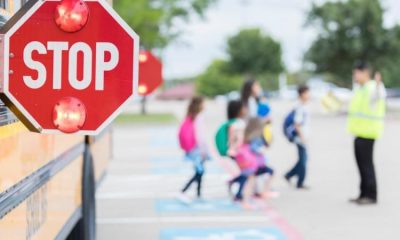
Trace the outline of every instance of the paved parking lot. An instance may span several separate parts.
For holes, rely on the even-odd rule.
[[[377,143],[376,162],[379,182],[380,202],[377,207],[358,207],[348,204],[347,199],[356,195],[358,182],[357,173],[352,154],[352,138],[344,131],[345,121],[344,116],[325,116],[320,114],[317,105],[313,106],[312,135],[310,146],[310,159],[308,183],[312,188],[307,192],[298,192],[286,184],[281,177],[284,173],[295,161],[295,148],[286,142],[280,135],[281,121],[286,112],[290,110],[291,104],[276,102],[273,106],[276,138],[268,156],[278,176],[274,186],[281,194],[280,198],[264,203],[260,201],[258,210],[252,211],[245,210],[228,200],[226,181],[229,176],[224,160],[215,160],[208,163],[204,191],[205,201],[187,206],[175,200],[175,196],[183,184],[191,174],[190,164],[184,162],[176,141],[176,126],[172,125],[133,126],[115,127],[114,140],[114,159],[110,165],[109,172],[97,194],[98,220],[98,239],[183,240],[209,240],[307,239],[323,240],[336,239],[361,239],[365,240],[386,239],[398,239],[400,235],[398,224],[400,220],[400,192],[396,183],[400,182],[398,171],[400,163],[396,150],[399,144],[397,138],[400,134],[400,119],[395,115],[388,116],[385,137]],[[223,118],[220,104],[211,103],[206,114],[210,127],[210,141],[216,128]]]

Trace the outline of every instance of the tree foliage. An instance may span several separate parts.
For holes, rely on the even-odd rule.
[[[263,86],[270,90],[278,88],[278,76],[284,69],[282,61],[282,52],[280,43],[269,36],[264,35],[260,29],[245,29],[228,39],[227,49],[228,59],[225,61],[218,60],[213,62],[204,73],[197,78],[196,83],[198,92],[207,96],[213,96],[227,93],[231,91],[238,91],[243,83],[246,77],[251,76],[259,80]]]
[[[195,15],[203,17],[205,10],[217,0],[114,0],[114,6],[116,10],[129,25],[141,36],[141,45],[147,49],[163,48],[173,41],[181,34],[181,30],[176,25],[178,20],[188,21],[191,15]]]
[[[263,34],[260,29],[256,28],[254,29],[245,29],[241,31],[236,35],[232,37],[228,40],[228,45],[229,65],[232,72],[240,74],[248,74],[255,75],[268,73],[273,74],[280,74],[284,69],[282,61],[282,52],[281,45],[271,37]]]
[[[398,25],[393,28],[384,28],[384,10],[379,0],[347,0],[349,1],[332,2],[328,2],[322,5],[313,5],[308,15],[307,25],[316,28],[319,33],[318,37],[305,56],[305,61],[314,64],[316,73],[327,73],[332,75],[337,83],[348,86],[351,85],[351,79],[352,67],[357,60],[361,60],[369,62],[376,69],[383,73],[385,81],[390,85],[399,84],[400,72],[400,68],[396,67],[400,62],[400,29]]]
[[[214,96],[221,95],[237,90],[241,87],[243,81],[240,75],[235,75],[231,74],[228,70],[228,62],[221,60],[215,60],[207,69],[207,70],[196,79],[196,88],[198,93],[203,95],[212,97]]]

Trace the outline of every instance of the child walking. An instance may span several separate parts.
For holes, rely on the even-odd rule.
[[[244,180],[240,182],[240,190],[244,189],[243,190],[243,196],[241,200],[244,208],[248,208],[250,209],[254,208],[250,202],[251,198],[254,194],[255,184],[255,178],[262,175],[267,174],[273,175],[273,170],[266,166],[266,162],[261,149],[265,145],[264,141],[263,136],[264,125],[261,119],[257,118],[251,118],[248,123],[245,129],[244,136],[244,140],[243,144],[239,147],[237,153],[235,157],[237,164],[241,171],[240,175]],[[264,186],[267,188],[260,195],[265,198],[269,189],[269,181]]]
[[[193,183],[197,183],[197,198],[201,200],[202,181],[205,170],[204,166],[204,162],[209,159],[208,149],[204,139],[202,135],[204,127],[200,115],[204,108],[204,97],[194,97],[189,104],[186,117],[182,123],[180,127],[179,134],[179,139],[180,145],[185,154],[186,159],[193,163],[194,174],[184,186],[181,193],[178,197],[179,200],[187,204],[191,203],[191,199],[185,195],[186,191],[190,188]]]
[[[242,101],[231,101],[228,105],[227,113],[228,117],[228,121],[232,123],[228,126],[227,131],[227,156],[234,160],[235,160],[239,147],[243,144],[244,140],[244,134],[246,126],[245,118],[247,115],[247,108]],[[241,174],[228,181],[228,190],[230,194],[232,191],[231,189],[233,184],[237,183],[239,184],[239,188],[236,194],[235,193],[234,201],[242,201],[242,193],[244,185],[247,180],[247,176]]]
[[[258,190],[258,186],[256,186],[255,190],[254,196],[259,197],[264,199],[278,197],[280,193],[271,191],[270,187],[273,180],[274,175],[274,171],[267,163],[267,159],[265,156],[265,151],[269,145],[271,140],[266,139],[265,132],[266,125],[262,119],[258,118],[253,118],[249,120],[246,130],[245,142],[248,143],[252,154],[256,157],[257,163],[257,171],[253,174],[257,177],[261,177],[264,181],[262,185],[263,189],[260,193]],[[269,175],[266,179],[265,175]],[[257,185],[258,181],[257,180],[256,184]]]
[[[297,189],[302,189],[306,190],[309,189],[304,183],[306,176],[307,162],[308,158],[307,149],[307,140],[309,121],[309,114],[307,108],[307,104],[310,99],[310,92],[308,86],[300,86],[298,89],[299,99],[299,103],[295,109],[287,118],[286,122],[285,133],[288,139],[295,144],[296,144],[298,152],[298,161],[294,167],[285,175],[285,179],[290,183],[290,181],[293,177],[297,176]]]

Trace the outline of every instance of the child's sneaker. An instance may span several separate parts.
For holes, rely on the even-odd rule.
[[[263,199],[267,200],[268,199],[275,199],[280,197],[280,193],[277,191],[269,191],[263,194]]]
[[[253,205],[253,204],[246,202],[242,202],[241,205],[243,209],[248,210],[256,210],[258,209],[257,206]]]
[[[192,203],[192,200],[187,196],[183,193],[179,193],[181,194],[178,194],[176,198],[177,198],[177,201],[178,199],[181,203],[186,204],[188,205]]]
[[[228,195],[229,197],[233,197],[233,193],[232,188],[233,182],[229,181],[227,183]]]
[[[195,200],[196,203],[206,203],[206,200],[202,197],[197,197]]]

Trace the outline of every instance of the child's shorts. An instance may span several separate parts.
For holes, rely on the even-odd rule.
[[[199,148],[196,147],[196,148],[189,152],[187,152],[185,158],[193,163],[193,166],[196,173],[203,174],[205,170],[204,167],[204,160],[199,149]]]
[[[247,168],[242,170],[241,171],[241,175],[246,176],[244,177],[249,177],[255,175],[255,174],[257,170],[256,170],[252,168]]]
[[[272,176],[274,175],[274,170],[271,168],[267,166],[263,166],[259,167],[255,173],[256,176],[265,175],[263,174],[268,174]]]

